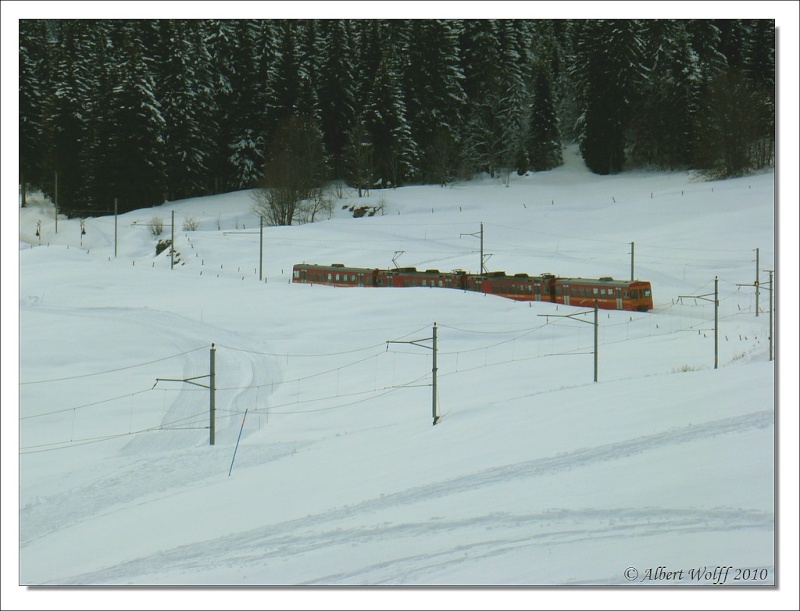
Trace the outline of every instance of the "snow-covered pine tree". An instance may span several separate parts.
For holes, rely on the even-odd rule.
[[[158,41],[154,53],[154,65],[157,97],[160,102],[165,123],[164,142],[167,189],[167,199],[173,200],[196,196],[204,193],[208,187],[210,179],[209,161],[213,145],[211,82],[208,70],[210,58],[202,38],[201,23],[189,20],[159,20],[158,25]]]
[[[417,156],[415,144],[412,138],[401,88],[401,78],[397,67],[396,54],[390,40],[386,39],[382,44],[381,57],[369,91],[365,112],[365,120],[373,150],[373,160],[377,179],[382,187],[396,187],[404,183],[414,175]]]
[[[25,207],[28,188],[38,188],[52,179],[44,175],[44,165],[42,157],[42,146],[45,99],[44,93],[47,87],[49,62],[48,57],[51,49],[46,22],[42,20],[19,20],[19,46],[20,50],[19,63],[19,176],[21,203]]]
[[[344,178],[345,173],[343,158],[344,150],[355,118],[355,91],[356,85],[355,70],[353,65],[354,53],[348,20],[325,21],[321,28],[322,46],[322,57],[319,74],[319,86],[318,91],[324,141],[329,160],[330,170],[334,179]]]
[[[545,171],[561,165],[563,161],[561,127],[558,112],[557,82],[561,68],[561,53],[552,21],[537,22],[533,33],[532,72],[529,78],[530,100],[527,106],[529,112],[527,138],[527,152],[530,169],[537,171]]]
[[[463,88],[465,93],[463,155],[464,171],[471,175],[477,172],[486,172],[493,173],[492,152],[495,146],[495,135],[498,121],[496,110],[500,96],[498,75],[499,49],[495,20],[464,20],[460,32],[459,43],[462,69],[464,77]]]
[[[164,135],[166,126],[159,101],[155,97],[155,83],[145,55],[146,51],[141,38],[141,22],[131,21],[122,24],[123,40],[119,61],[119,82],[113,92],[111,121],[117,130],[110,135],[110,146],[116,149],[115,162],[110,170],[110,180],[119,194],[119,212],[161,204],[166,200],[166,181],[164,159]]]
[[[420,20],[411,22],[409,26],[408,63],[404,80],[409,122],[413,138],[420,152],[420,172],[422,180],[439,183],[445,185],[455,178],[460,164],[463,112],[466,99],[463,88],[464,75],[461,68],[457,35],[457,23],[445,20]]]
[[[636,163],[670,169],[690,167],[694,154],[695,125],[699,102],[699,66],[697,56],[692,49],[685,21],[675,20],[648,20],[642,22],[645,61],[649,77],[642,82],[640,101],[632,110],[633,116],[630,135],[631,157]]]
[[[220,20],[212,19],[202,21],[200,25],[209,59],[208,75],[210,79],[211,117],[208,127],[209,135],[213,142],[208,153],[208,165],[211,176],[211,193],[217,193],[229,190],[234,182],[234,170],[230,162],[230,145],[233,140],[233,115],[237,111],[232,103],[233,91],[231,82],[232,62],[236,45],[234,20]]]
[[[229,124],[228,159],[232,172],[230,183],[232,189],[254,188],[262,176],[264,161],[263,151],[258,130],[261,123],[255,47],[256,28],[254,22],[249,20],[239,20],[235,22],[232,34],[237,44],[232,49],[231,66],[228,78],[230,85],[228,101],[231,105],[229,116]]]
[[[80,190],[85,181],[85,170],[82,163],[87,136],[87,122],[90,118],[85,114],[89,99],[90,69],[88,52],[91,30],[89,21],[71,20],[58,23],[49,91],[46,98],[44,129],[45,139],[43,150],[47,151],[48,176],[43,177],[42,190],[51,199],[55,197],[57,175],[58,204],[60,213],[75,215],[85,208],[85,202],[80,200]]]
[[[587,167],[593,172],[599,174],[617,173],[623,170],[626,156],[626,136],[631,110],[635,106],[644,74],[641,28],[639,20],[594,20],[580,22],[576,32],[575,47],[576,59],[573,76],[578,82],[581,110],[579,121],[579,147]]]

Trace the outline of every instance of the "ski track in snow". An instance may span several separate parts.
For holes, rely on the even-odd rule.
[[[453,540],[453,531],[463,532],[462,542],[472,540],[481,529],[488,534],[482,540],[422,554],[402,555],[340,573],[307,577],[306,584],[381,584],[426,583],[430,569],[511,553],[535,545],[566,545],[577,541],[657,536],[665,533],[728,532],[735,530],[771,531],[775,525],[773,513],[736,508],[704,509],[626,508],[575,510],[556,509],[536,513],[494,513],[461,519],[405,523],[354,529],[341,524],[350,517],[388,510],[518,480],[530,479],[627,457],[678,444],[774,426],[773,411],[758,412],[691,425],[623,441],[489,469],[374,498],[355,505],[230,535],[206,542],[182,546],[101,570],[53,581],[53,585],[137,583],[142,576],[156,575],[161,565],[191,575],[203,570],[213,574],[221,558],[229,558],[228,567],[247,568],[303,554],[384,541],[384,550],[400,550],[397,540],[419,538],[429,545],[439,535],[449,533],[448,540]],[[121,487],[109,482],[98,482],[87,489],[71,490],[65,498],[53,499],[65,508],[63,523],[98,512],[97,501],[110,505],[131,500],[147,489],[145,485],[129,491],[128,499],[119,499]],[[270,461],[293,451],[294,446],[268,449],[257,460]],[[95,496],[103,489],[115,491],[106,497]],[[48,524],[53,532],[65,524]],[[40,519],[52,519],[52,513],[44,512]],[[29,515],[22,523],[35,521]],[[121,480],[131,474],[121,472]]]

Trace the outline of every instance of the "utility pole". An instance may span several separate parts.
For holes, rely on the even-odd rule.
[[[171,245],[170,249],[171,263],[171,271],[174,267],[174,254],[175,250],[174,243],[175,213],[174,209],[172,212],[171,233]]]
[[[713,303],[714,303],[714,369],[718,369],[718,337],[719,333],[718,314],[719,305],[718,292],[718,277],[715,275],[715,286]],[[679,296],[679,299],[688,298],[701,299],[707,301],[713,301],[710,298],[711,294],[706,294],[697,296],[693,295]]]
[[[263,216],[260,216],[260,253],[259,276],[259,281],[261,281],[263,277],[263,272],[262,274],[263,268]]]
[[[756,271],[755,286],[756,308],[756,312],[755,314],[757,318],[759,315],[759,257],[760,253],[759,252],[759,248],[756,248]]]
[[[773,270],[764,270],[769,272],[769,360],[773,361]]]
[[[175,381],[187,383],[209,389],[209,406],[210,416],[209,427],[210,433],[209,442],[211,446],[215,445],[215,393],[216,389],[215,378],[215,344],[212,342],[210,350],[210,373],[206,375],[196,376],[189,378],[182,378],[178,379],[170,378],[157,378],[153,388],[160,381]],[[209,385],[207,386],[194,380],[209,377]]]
[[[631,242],[631,275],[630,280],[634,282],[634,242]]]
[[[396,340],[387,340],[387,350],[390,343],[396,343],[413,344],[428,349],[432,349],[433,358],[432,367],[432,408],[433,426],[437,424],[440,418],[438,410],[437,393],[437,323],[434,321],[432,337],[406,341]],[[424,341],[432,341],[432,346],[421,344]]]
[[[215,346],[213,342],[210,351],[210,372],[209,376],[210,404],[209,425],[210,431],[210,445],[215,445],[215,392],[216,388],[215,381]]]
[[[54,196],[55,200],[54,204],[55,206],[55,234],[59,233],[58,232],[58,176],[57,172],[54,173],[55,181],[55,192]]]
[[[459,235],[462,236],[466,235],[480,238],[480,260],[479,273],[481,274],[486,273],[485,260],[489,257],[485,257],[484,252],[484,233],[483,224],[481,221],[480,228],[480,232],[468,233],[463,233]]]
[[[116,197],[114,200],[114,212],[115,222],[114,226],[115,230],[114,237],[115,235],[114,246],[114,255],[116,259],[117,255],[118,233],[118,202]]]
[[[598,382],[598,365],[599,361],[598,356],[598,326],[598,302],[595,298],[594,311],[594,319],[593,323],[585,319],[577,318],[575,317],[590,313],[586,311],[572,314],[539,314],[539,316],[550,317],[571,318],[579,322],[582,322],[594,325],[594,382]]]

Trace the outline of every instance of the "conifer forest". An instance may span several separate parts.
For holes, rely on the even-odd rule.
[[[85,217],[127,211],[179,199],[254,188],[281,188],[302,199],[317,188],[381,189],[411,184],[447,184],[484,175],[500,178],[559,167],[564,146],[576,142],[587,168],[600,175],[642,168],[697,170],[712,178],[737,176],[775,164],[775,21],[766,19],[477,20],[175,20],[41,20],[20,20],[19,78],[20,186],[23,207],[26,193],[40,191],[55,201],[62,215]],[[273,224],[292,224],[291,215],[272,219]]]

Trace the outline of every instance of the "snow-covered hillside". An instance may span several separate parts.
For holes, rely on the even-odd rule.
[[[303,226],[263,228],[263,243],[250,191],[175,202],[118,216],[79,220],[54,219],[52,205],[35,201],[19,214],[19,583],[24,586],[113,585],[562,586],[561,590],[400,590],[367,606],[529,607],[594,606],[606,592],[571,586],[673,586],[653,599],[617,599],[615,608],[672,606],[689,585],[720,586],[702,591],[732,608],[748,608],[778,581],[790,579],[778,557],[776,494],[777,429],[797,422],[776,401],[776,362],[771,359],[769,273],[776,267],[774,174],[707,183],[688,173],[639,172],[603,177],[588,173],[572,149],[564,167],[503,182],[489,178],[447,187],[413,186],[336,200],[332,218]],[[440,289],[361,289],[291,284],[291,267],[299,262],[478,270],[480,223],[489,270],[589,277],[635,277],[652,281],[655,309],[648,313],[600,311],[597,384],[593,382],[593,324],[581,309]],[[153,604],[148,591],[109,592],[118,608],[144,604],[194,608],[291,608],[293,594],[273,590],[256,592],[160,590]],[[432,426],[432,325],[437,324],[439,425]],[[75,592],[56,589],[27,594],[45,605],[61,604]],[[215,444],[209,444],[211,358],[215,367]],[[332,606],[339,591],[311,589],[312,606]],[[354,220],[348,205],[381,205],[383,213]],[[157,240],[169,238],[174,211],[176,254],[156,253]],[[718,368],[715,364],[714,279],[718,279]],[[155,216],[164,220],[165,234],[156,238],[149,227]]]

